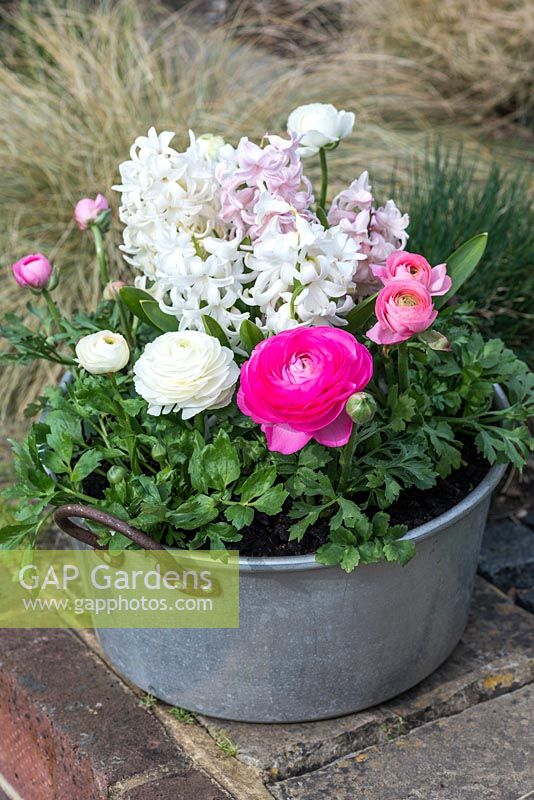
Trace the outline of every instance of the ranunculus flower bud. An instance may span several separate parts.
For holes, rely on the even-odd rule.
[[[346,445],[354,425],[344,409],[348,398],[365,387],[373,375],[372,354],[348,332],[333,327],[319,326],[310,328],[301,327],[284,331],[259,343],[253,350],[250,358],[242,367],[237,403],[242,412],[260,424],[270,450],[291,454],[301,449],[313,438],[321,444],[332,447]]]
[[[345,407],[346,412],[355,424],[366,424],[372,420],[376,412],[376,402],[373,396],[365,392],[358,392],[350,396]]]
[[[88,372],[96,375],[114,373],[125,367],[128,362],[130,354],[128,345],[123,335],[107,330],[103,330],[83,337],[79,340],[76,346],[77,362]]]
[[[109,205],[107,199],[101,194],[97,194],[96,199],[87,198],[83,198],[76,204],[74,214],[75,219],[80,229],[84,230],[96,222],[101,212],[109,210]]]
[[[105,287],[103,292],[103,296],[105,300],[110,301],[118,300],[120,289],[127,285],[124,281],[110,281]]]
[[[298,134],[300,138],[298,151],[301,158],[306,158],[317,154],[320,148],[331,148],[337,144],[339,140],[348,136],[352,131],[355,121],[354,113],[336,109],[332,104],[313,103],[297,107],[290,113],[287,124],[288,132]]]
[[[415,334],[426,330],[435,320],[438,312],[433,306],[431,294],[423,284],[415,280],[395,279],[387,283],[379,293],[376,300],[375,311],[378,322],[366,334],[373,342],[383,345],[397,344],[410,338]]]
[[[42,289],[46,288],[52,275],[53,269],[49,260],[41,253],[34,253],[26,256],[12,265],[12,269],[15,280],[19,285],[35,289]]]
[[[230,403],[239,374],[239,369],[234,360],[234,354],[230,349],[221,345],[218,339],[200,331],[166,332],[147,345],[134,366],[136,392],[148,402],[148,413],[157,416],[182,409],[182,419],[188,419],[205,410],[222,408]]]
[[[431,295],[443,295],[448,292],[452,284],[451,278],[446,274],[446,263],[432,267],[422,255],[401,251],[394,251],[387,259],[385,266],[371,265],[372,272],[385,285],[394,279],[409,279],[417,281],[427,288]]]

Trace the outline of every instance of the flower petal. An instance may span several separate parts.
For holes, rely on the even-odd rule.
[[[303,448],[312,438],[312,434],[310,434],[298,431],[286,424],[267,424],[262,425],[261,427],[266,436],[268,448],[272,451],[276,451],[288,455],[296,452]]]
[[[318,443],[331,447],[337,447],[345,445],[349,440],[352,430],[353,422],[344,410],[333,422],[319,430],[314,432],[313,437]]]

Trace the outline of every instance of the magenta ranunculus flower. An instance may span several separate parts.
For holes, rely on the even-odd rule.
[[[109,205],[107,199],[101,194],[97,194],[96,199],[86,198],[79,200],[75,207],[74,214],[75,219],[80,229],[84,230],[93,223],[101,212],[109,209]]]
[[[268,449],[286,454],[294,453],[306,445],[312,438],[324,445],[332,447],[341,446],[348,442],[354,424],[344,409],[348,398],[365,387],[372,377],[373,365],[370,352],[349,333],[337,328],[319,326],[308,328],[300,327],[284,331],[259,343],[254,349],[249,360],[242,366],[237,401],[240,410],[260,425],[266,436]]]
[[[367,332],[367,336],[375,343],[383,345],[390,345],[400,343],[425,330],[433,323],[437,316],[437,311],[432,304],[432,297],[429,291],[421,282],[411,279],[394,279],[387,283],[379,293],[376,300],[375,311],[378,322]]]
[[[41,253],[34,253],[26,256],[12,265],[12,269],[15,280],[19,285],[36,289],[42,289],[46,287],[50,280],[53,269],[49,260]]]
[[[401,279],[409,279],[417,281],[427,288],[431,295],[444,295],[451,287],[452,283],[451,279],[446,273],[446,264],[442,263],[434,267],[421,255],[404,251],[394,251],[387,259],[385,266],[371,265],[372,272],[385,285],[392,280]]]

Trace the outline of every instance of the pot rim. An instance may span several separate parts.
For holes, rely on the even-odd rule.
[[[461,501],[432,520],[410,530],[403,536],[402,540],[420,541],[438,533],[466,514],[488,497],[500,481],[507,468],[508,464],[494,464],[481,482]],[[308,555],[265,557],[239,557],[240,572],[299,571],[317,569],[329,569],[333,567],[317,563],[314,553]],[[495,384],[494,388],[496,405],[502,409],[508,405],[508,401],[502,388]]]

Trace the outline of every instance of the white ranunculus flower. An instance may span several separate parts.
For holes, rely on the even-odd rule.
[[[165,333],[147,345],[134,366],[135,389],[149,404],[148,413],[155,416],[183,409],[183,419],[189,419],[203,410],[222,408],[230,403],[239,374],[239,369],[229,348],[223,347],[217,339],[203,332],[190,330]]]
[[[102,330],[81,338],[76,345],[77,362],[88,372],[95,375],[113,373],[122,369],[128,362],[130,354],[128,345],[123,335],[107,330]]]
[[[294,132],[300,136],[299,154],[301,158],[306,158],[317,154],[320,148],[332,145],[351,134],[355,121],[355,113],[337,109],[331,104],[312,103],[298,107],[292,111],[288,118],[287,127],[288,132]]]

